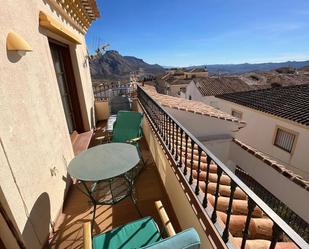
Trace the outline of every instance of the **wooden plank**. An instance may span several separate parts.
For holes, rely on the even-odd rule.
[[[87,131],[89,132],[80,133],[77,138],[73,144],[73,150],[75,155],[77,155],[82,152],[88,149],[89,146],[93,135],[93,131]]]
[[[168,216],[165,210],[161,201],[156,201],[155,204],[157,210],[159,214],[164,227],[169,237],[176,235],[176,233]]]

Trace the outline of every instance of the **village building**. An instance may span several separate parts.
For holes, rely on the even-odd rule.
[[[137,82],[135,76],[128,84],[92,84],[89,69],[89,55],[86,48],[85,35],[90,25],[100,14],[95,0],[43,0],[2,2],[0,13],[1,32],[0,37],[1,76],[0,99],[0,248],[8,249],[73,248],[179,248],[198,249],[227,248],[292,249],[309,247],[308,180],[301,172],[308,172],[302,161],[307,162],[307,142],[308,110],[302,107],[308,103],[308,84],[295,88],[276,88],[264,91],[244,92],[238,97],[230,92],[250,90],[241,82],[232,78],[233,86],[228,84],[228,79],[220,88],[210,79],[206,69],[175,73],[163,79],[169,83],[166,88],[172,96],[159,93],[154,83]],[[263,143],[269,142],[273,136],[272,152],[277,153],[271,156],[264,151]],[[126,101],[126,109],[115,110],[119,105],[115,100]],[[209,84],[213,90],[201,93],[203,84]],[[186,99],[177,97],[182,94],[187,83]],[[250,109],[259,114],[251,119]],[[110,124],[111,116],[116,123]],[[229,109],[231,105],[235,105],[235,110]],[[288,158],[290,165],[283,163]],[[127,117],[119,121],[122,114]],[[204,100],[209,96],[214,99]]]

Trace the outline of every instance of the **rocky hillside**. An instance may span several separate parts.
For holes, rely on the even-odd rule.
[[[91,74],[94,79],[105,79],[103,80],[109,79],[124,80],[129,79],[130,73],[138,71],[140,76],[156,75],[161,74],[165,72],[164,68],[156,64],[152,65],[145,62],[141,59],[131,56],[123,56],[114,50],[111,50],[102,55],[97,55],[93,57],[90,61],[90,66]]]

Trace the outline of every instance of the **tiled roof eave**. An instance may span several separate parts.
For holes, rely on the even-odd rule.
[[[154,87],[145,85],[143,88],[154,100],[162,106],[173,109],[193,113],[197,115],[201,115],[222,120],[223,120],[237,124],[239,129],[244,127],[246,124],[245,122],[234,117],[228,114],[209,106],[204,103],[171,96],[161,94],[157,93]]]
[[[291,181],[308,191],[309,191],[309,181],[304,180],[302,177],[294,173],[290,170],[288,169],[282,164],[278,162],[269,156],[246,144],[234,138],[233,141],[236,144],[246,151],[265,163],[265,164],[269,166],[284,176]]]

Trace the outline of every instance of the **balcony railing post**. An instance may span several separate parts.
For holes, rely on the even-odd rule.
[[[193,182],[193,162],[194,148],[193,150],[194,146],[194,142],[195,141],[191,140],[191,154],[190,167],[190,171],[189,184],[192,184]]]
[[[163,131],[164,129],[163,136],[163,140],[166,144],[167,133],[167,129],[166,118],[166,114],[163,114],[163,121],[164,125],[162,126],[164,126]]]
[[[173,120],[172,122],[172,151],[171,152],[173,156],[175,152],[175,124]]]
[[[169,132],[168,134],[169,134],[168,142],[168,146],[169,152],[171,149],[171,134],[172,136],[171,131],[172,133],[171,126],[171,119],[172,118],[168,117]]]
[[[178,163],[178,167],[181,168],[182,166],[182,153],[183,155],[182,147],[183,141],[182,143],[183,135],[183,131],[180,127],[180,149],[179,147],[180,158]],[[187,166],[183,167],[186,168],[186,167]]]
[[[167,148],[168,146],[170,135],[170,127],[169,118],[167,114],[166,116],[166,126],[167,128],[166,141],[165,141]]]
[[[248,211],[245,226],[243,233],[242,243],[241,245],[241,249],[245,249],[246,242],[248,238],[249,232],[249,228],[252,215],[253,212],[255,207],[256,207],[256,203],[249,197],[248,198]]]
[[[206,156],[206,165],[207,163],[206,170],[205,186],[205,193],[203,201],[203,207],[206,208],[208,203],[207,198],[208,188],[209,180],[210,164],[212,160],[207,154]]]
[[[162,125],[163,124],[162,119],[162,111],[160,108],[159,113],[159,133],[161,137],[163,137],[162,130],[163,130]]]
[[[178,159],[178,152],[179,154],[178,149],[178,144],[179,136],[178,138],[179,134],[179,131],[178,133],[179,128],[177,124],[175,124],[176,126],[176,143],[175,156],[175,160],[177,163]]]
[[[187,172],[188,162],[187,164],[188,160],[187,162],[188,158],[188,136],[189,135],[185,134],[185,162],[184,171],[183,171],[185,176],[186,174],[187,176]]]
[[[229,239],[229,228],[230,220],[232,212],[232,206],[234,195],[236,188],[236,184],[232,179],[230,185],[230,190],[231,188],[229,203],[227,211],[227,216],[226,220],[225,227],[222,237],[224,242],[227,243]]]
[[[220,180],[222,173],[222,169],[219,167],[217,167],[217,182],[216,189],[214,194],[215,198],[214,208],[211,218],[211,219],[214,224],[217,220],[217,209],[218,199],[220,195],[219,190],[220,184]]]
[[[272,230],[273,228],[273,230],[271,243],[269,249],[275,249],[277,243],[279,238],[283,235],[283,232],[281,228],[275,223],[274,222]]]
[[[200,169],[201,165],[201,156],[202,150],[198,145],[198,160],[197,175],[197,180],[196,184],[195,193],[197,195],[199,195],[200,187],[199,189],[199,184],[200,178],[199,180],[200,175],[201,167]]]

